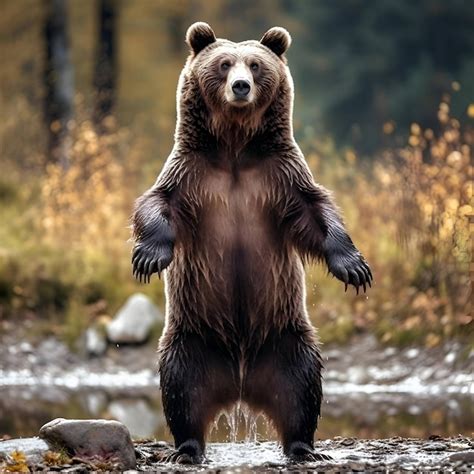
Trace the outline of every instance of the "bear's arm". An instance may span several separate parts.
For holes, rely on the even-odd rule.
[[[322,186],[315,183],[306,161],[299,153],[294,153],[282,161],[281,169],[284,185],[279,188],[286,194],[280,197],[280,216],[292,242],[303,256],[325,261],[330,272],[346,285],[350,284],[354,286],[358,292],[360,285],[366,290],[366,285],[371,285],[372,277],[371,271],[366,261],[354,244],[345,228],[342,218],[328,191]]]
[[[176,233],[173,224],[171,203],[179,191],[179,184],[182,179],[182,167],[179,159],[175,156],[171,155],[166,162],[154,185],[136,200],[134,211],[132,217],[132,232],[135,243],[132,257],[133,275],[141,281],[149,282],[152,274],[156,273],[160,274],[172,261]]]

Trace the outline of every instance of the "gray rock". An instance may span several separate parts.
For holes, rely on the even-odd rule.
[[[464,463],[470,464],[474,465],[474,451],[470,450],[471,451],[464,451],[455,453],[450,455],[449,457],[449,461],[452,462],[456,462],[461,461]]]
[[[106,330],[108,339],[114,343],[141,343],[145,341],[149,335],[153,326],[160,322],[164,321],[163,315],[147,296],[140,293],[136,293],[129,298],[124,305],[117,313],[114,319],[107,325]]]
[[[85,345],[86,351],[88,355],[99,356],[104,354],[107,348],[107,341],[104,333],[99,329],[95,327],[90,327],[86,330],[85,337]]]
[[[415,464],[419,461],[418,460],[416,457],[409,455],[406,454],[395,457],[395,461],[396,463],[401,465],[408,464]]]
[[[52,449],[64,448],[73,456],[85,459],[96,458],[107,461],[118,461],[124,469],[134,469],[136,465],[136,459],[134,447],[128,430],[121,422],[106,420],[69,420],[58,418],[44,425],[40,430],[40,437],[44,439]]]
[[[33,437],[31,438],[25,438],[2,441],[0,441],[0,460],[11,454],[12,452],[17,450],[23,452],[30,464],[36,464],[42,461],[44,453],[51,449],[43,440],[37,437]]]
[[[425,445],[424,444],[424,449],[431,452],[432,451],[436,452],[437,451],[445,451],[447,448],[446,444],[442,442],[432,442]]]

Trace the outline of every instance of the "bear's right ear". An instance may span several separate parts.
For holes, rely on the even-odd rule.
[[[215,42],[216,38],[214,33],[212,29],[207,23],[203,22],[196,22],[189,27],[186,34],[186,42],[194,53],[196,55],[208,45]]]

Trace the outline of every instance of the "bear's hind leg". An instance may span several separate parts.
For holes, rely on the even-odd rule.
[[[280,333],[271,335],[264,344],[248,367],[244,388],[244,399],[254,409],[263,411],[272,421],[277,430],[282,442],[285,455],[293,462],[318,461],[331,458],[314,450],[314,436],[317,426],[322,398],[321,377],[322,364],[317,344],[312,329],[300,331],[287,329]]]
[[[160,380],[164,413],[175,442],[176,450],[163,461],[191,464],[198,464],[204,461],[205,439],[207,428],[219,411],[229,406],[237,400],[239,394],[237,375],[229,355],[221,351],[217,345],[205,340],[200,336],[188,333],[182,333],[169,338],[165,335],[160,344]]]

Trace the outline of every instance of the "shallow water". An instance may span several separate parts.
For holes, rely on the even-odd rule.
[[[56,417],[75,418],[110,418],[119,420],[127,426],[135,438],[154,437],[158,439],[171,441],[166,425],[162,409],[159,390],[131,374],[102,374],[101,378],[92,377],[89,384],[80,385],[68,375],[65,379],[44,381],[35,384],[26,377],[27,385],[3,384],[0,388],[0,434],[7,434],[13,437],[36,435],[43,424]],[[424,437],[435,434],[444,436],[462,434],[471,435],[474,427],[474,397],[470,391],[462,387],[443,390],[427,387],[422,393],[415,384],[412,391],[408,384],[381,386],[328,383],[325,388],[325,397],[317,438],[323,439],[339,436],[366,438],[383,438],[395,435],[411,437]],[[228,414],[224,413],[214,422],[209,434],[209,440],[216,442],[226,442],[268,440],[276,439],[273,429],[263,416],[254,417],[243,408]]]
[[[317,437],[322,440],[336,436],[366,438],[387,438],[395,435],[409,437],[471,435],[474,430],[474,379],[472,371],[474,352],[466,358],[461,347],[456,342],[434,350],[415,348],[381,348],[373,337],[364,337],[351,342],[347,347],[326,348],[323,352],[326,368],[323,385],[325,396]],[[14,343],[0,346],[0,436],[6,434],[12,437],[36,435],[43,424],[56,417],[75,418],[107,418],[120,420],[128,427],[135,438],[150,438],[171,440],[162,411],[158,378],[152,362],[156,357],[154,347],[124,348],[109,351],[106,357],[86,360],[73,355],[58,340],[44,340],[37,348],[26,342]],[[262,417],[256,417],[241,409],[223,415],[211,426],[209,441],[230,442],[277,439],[271,425]]]

